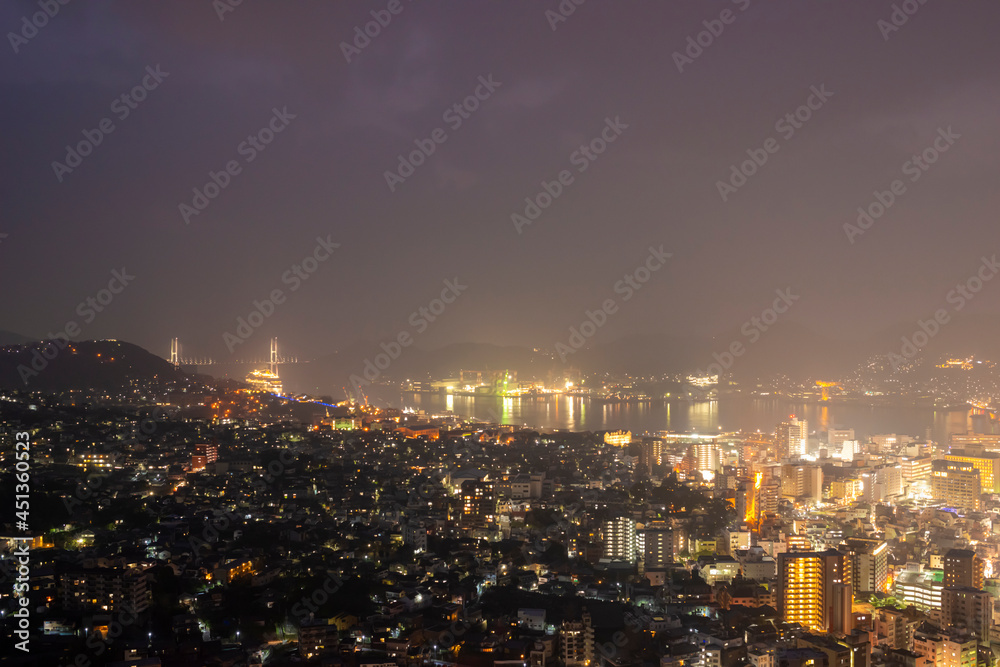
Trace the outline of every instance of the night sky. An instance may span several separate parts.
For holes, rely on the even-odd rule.
[[[76,2],[66,4],[37,31],[22,22],[41,10],[35,1],[0,5],[0,128],[0,276],[0,328],[39,338],[76,321],[80,339],[123,338],[164,356],[174,335],[190,354],[225,356],[223,334],[277,288],[285,299],[240,351],[263,357],[269,336],[278,336],[289,355],[315,356],[360,340],[388,340],[407,330],[423,348],[465,341],[550,347],[608,298],[618,307],[594,340],[651,332],[708,336],[734,329],[772,304],[777,288],[801,296],[784,318],[832,337],[858,337],[930,314],[999,247],[1000,6],[994,0],[901,2],[877,0],[562,1],[531,1],[266,2],[247,0],[221,15],[223,2]],[[615,285],[661,247],[671,256],[627,302]],[[410,320],[454,279],[468,287],[421,333]],[[894,204],[861,234],[844,229],[898,179]],[[77,305],[98,294],[122,267],[135,278],[95,315]],[[182,211],[228,162],[235,174],[196,215]],[[296,284],[293,266],[313,255],[318,237],[340,246]],[[738,164],[763,153],[767,159],[738,189],[720,188]],[[561,193],[529,225],[512,222],[545,188]],[[386,178],[418,143],[435,147],[406,178]],[[967,312],[995,312],[1000,300],[1000,280],[969,301]],[[86,141],[85,132],[101,141],[73,167],[66,148]],[[388,22],[360,48],[353,43],[374,13]],[[910,161],[936,142],[946,149],[925,169]],[[603,134],[600,155],[577,152]],[[804,122],[782,120],[807,103]]]

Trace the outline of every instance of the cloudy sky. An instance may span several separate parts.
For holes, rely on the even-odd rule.
[[[125,338],[164,355],[176,335],[191,353],[223,355],[223,335],[277,289],[283,298],[246,346],[263,356],[268,336],[279,336],[288,351],[308,357],[360,340],[388,339],[408,330],[427,348],[461,340],[549,347],[608,298],[618,307],[596,338],[609,341],[636,332],[712,335],[733,329],[771,304],[779,287],[801,295],[787,318],[835,337],[854,337],[929,315],[1000,246],[997,111],[1000,107],[1000,8],[994,0],[894,4],[886,0],[792,0],[562,1],[533,1],[244,2],[237,7],[205,2],[70,2],[48,18],[35,2],[5,2],[0,9],[0,128],[0,328],[35,336],[55,333],[74,321],[82,338]],[[410,315],[431,304],[450,278],[468,287],[425,330],[417,332]],[[671,256],[628,301],[614,287],[661,246]],[[898,179],[894,203],[861,234],[844,229]],[[567,184],[531,224],[516,225],[512,218],[560,180]],[[97,312],[86,299],[103,299],[114,269],[136,277]],[[988,312],[1000,305],[1000,280],[977,295],[967,310]],[[229,164],[234,172],[209,201],[195,195]],[[745,179],[732,174],[750,155],[768,158]],[[399,171],[418,143],[435,150]],[[340,246],[313,263],[319,238]],[[926,151],[933,165],[911,161]]]

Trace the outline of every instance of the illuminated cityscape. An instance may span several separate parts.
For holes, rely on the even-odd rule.
[[[0,667],[1000,667],[1000,281],[997,255],[1000,157],[1000,2],[904,0],[638,2],[634,0],[205,2],[10,0],[0,11],[8,51],[1,60],[0,309]]]

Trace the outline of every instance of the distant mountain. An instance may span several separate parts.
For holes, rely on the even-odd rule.
[[[378,382],[390,379],[397,382],[405,379],[422,380],[457,377],[461,369],[492,370],[514,370],[522,377],[535,376],[544,377],[555,366],[551,359],[528,348],[478,343],[461,343],[430,350],[411,347],[401,349],[395,359],[388,356],[396,351],[389,346],[388,352],[378,343],[358,342],[304,365],[282,367],[281,376],[287,387],[293,390],[332,393],[339,398],[343,397],[342,387],[351,388],[351,376],[365,377],[365,371]]]
[[[781,319],[766,331],[755,331],[749,326],[710,338],[663,335],[635,335],[599,344],[583,346],[561,360],[552,350],[538,351],[526,347],[473,343],[455,344],[430,350],[413,347],[399,349],[376,342],[357,342],[307,363],[283,366],[280,373],[287,389],[342,398],[353,374],[363,378],[367,369],[376,382],[454,378],[462,370],[513,370],[522,378],[553,378],[571,366],[585,374],[602,373],[645,375],[709,372],[712,364],[728,364],[727,370],[739,381],[785,375],[795,379],[844,379],[874,356],[901,352],[903,336],[911,340],[920,329],[917,322],[899,324],[859,340],[840,340]],[[0,388],[56,390],[91,387],[111,389],[127,385],[131,380],[172,379],[184,377],[166,361],[133,344],[114,341],[79,341],[49,360],[43,355],[43,344],[12,332],[0,331]],[[932,331],[919,355],[935,362],[944,356],[973,356],[1000,361],[1000,315],[967,315],[949,311],[949,321]],[[744,353],[729,358],[734,345]]]
[[[377,381],[410,379],[420,380],[456,377],[460,369],[514,369],[520,377],[544,378],[572,366],[586,374],[603,372],[654,375],[716,370],[711,364],[723,365],[739,381],[785,375],[795,379],[843,379],[874,356],[901,352],[903,335],[910,338],[919,330],[916,322],[899,324],[867,337],[853,340],[836,339],[793,322],[779,320],[765,330],[750,325],[710,338],[648,334],[628,336],[612,341],[583,347],[566,355],[565,362],[552,352],[537,352],[524,347],[471,343],[456,344],[432,350],[406,348],[382,370],[373,366],[384,351],[378,343],[359,342],[300,367],[282,369],[287,386],[308,391],[324,391],[342,395],[341,387],[350,387],[350,375],[363,376],[368,361],[371,375],[378,371]],[[1000,359],[1000,316],[968,316],[952,313],[949,321],[930,338],[920,353],[936,361],[939,357],[976,355],[981,358]],[[733,348],[743,353],[731,357]]]
[[[133,381],[147,382],[159,379],[166,381],[181,379],[184,375],[165,360],[134,344],[117,341],[92,341],[72,342],[60,350],[55,342],[33,342],[0,347],[0,388],[37,390],[57,392],[72,389],[115,389],[127,386]]]
[[[15,332],[0,329],[0,346],[22,344],[30,343],[33,339]]]
[[[932,357],[949,356],[964,356],[975,355],[982,359],[1000,360],[1000,315],[991,315],[979,314],[969,315],[948,310],[948,322],[937,328],[936,332],[929,336],[926,345],[922,348],[921,353]],[[904,336],[912,342],[915,334],[923,330],[916,319],[914,322],[902,323],[881,331],[866,342],[871,347],[882,353],[900,352]],[[927,331],[934,332],[933,314],[928,312],[928,317],[920,318]],[[918,336],[916,342],[921,343],[923,336]]]

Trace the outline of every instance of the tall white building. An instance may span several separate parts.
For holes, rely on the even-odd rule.
[[[841,458],[846,461],[853,461],[857,454],[861,453],[862,449],[859,441],[854,439],[850,440],[846,440],[841,442]]]
[[[791,417],[789,421],[779,424],[776,436],[777,451],[779,459],[790,459],[794,460],[802,457],[807,453],[808,439],[808,421]]]
[[[921,564],[908,564],[905,570],[899,573],[894,580],[894,596],[905,603],[914,605],[921,609],[940,609],[943,586],[943,572],[939,570],[925,570]]]
[[[715,474],[721,467],[720,447],[713,442],[704,442],[691,445],[691,451],[694,461],[696,470],[704,476],[707,472],[710,476]]]
[[[864,492],[867,502],[883,502],[887,499],[901,495],[903,491],[902,467],[898,464],[882,465],[871,472],[862,473],[862,478],[864,482]]]
[[[603,525],[604,547],[604,558],[619,559],[634,562],[637,550],[636,525],[633,519],[626,517],[619,517],[605,521]]]
[[[831,451],[836,451],[841,449],[846,441],[850,441],[855,440],[855,434],[854,429],[840,429],[830,428],[827,432],[828,449]]]

